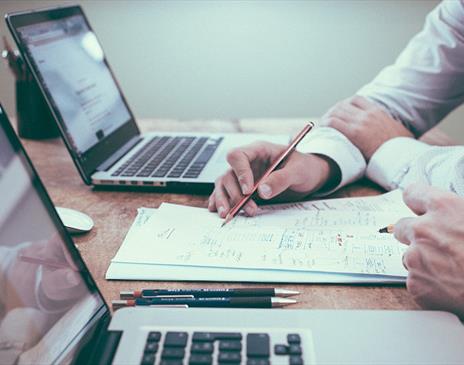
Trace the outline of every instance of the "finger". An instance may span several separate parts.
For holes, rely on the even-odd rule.
[[[356,95],[351,98],[351,99],[350,103],[354,106],[364,111],[369,109],[376,105],[367,99],[359,95]]]
[[[422,215],[426,213],[428,205],[432,194],[436,191],[429,186],[422,184],[411,184],[404,190],[403,195],[403,199],[405,203],[412,211],[418,215]]]
[[[232,206],[236,204],[243,196],[240,188],[239,183],[235,174],[233,171],[229,171],[222,179],[222,183],[229,197],[229,202]]]
[[[253,173],[251,166],[251,162],[257,157],[257,153],[253,144],[251,146],[235,149],[228,153],[227,160],[236,176],[239,183],[243,194],[249,194],[254,184],[254,180]]]
[[[259,185],[258,190],[259,196],[264,199],[270,199],[278,195],[284,191],[290,186],[291,182],[291,178],[292,174],[289,172],[289,168],[283,168],[272,173]]]
[[[229,198],[222,184],[218,184],[215,189],[215,195],[214,200],[215,198],[216,208],[218,213],[221,218],[224,218],[227,214],[230,209],[229,200]]]
[[[331,112],[330,116],[338,118],[346,122],[352,123],[356,121],[361,113],[364,113],[364,111],[357,107],[351,104],[347,103],[341,103],[340,105]]]
[[[256,215],[258,211],[258,207],[257,205],[253,200],[249,200],[246,204],[244,208],[246,214],[251,217]]]
[[[208,203],[208,210],[211,212],[215,212],[216,210],[215,195],[215,191],[213,191],[213,192],[209,198]]]
[[[394,226],[394,237],[399,241],[402,243],[409,245],[413,240],[413,230],[412,226],[414,222],[417,218],[401,218]]]
[[[349,123],[337,117],[330,117],[327,124],[328,126],[337,130],[344,135],[349,138],[352,136],[353,130]]]

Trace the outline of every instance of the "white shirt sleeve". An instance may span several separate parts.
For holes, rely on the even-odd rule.
[[[411,138],[399,137],[388,141],[381,146],[375,153],[370,160],[366,171],[367,177],[388,190],[399,188],[403,189],[412,183],[419,182],[425,183],[446,190],[454,192],[461,196],[464,196],[464,146],[452,146],[448,147],[436,146],[432,146]]]
[[[434,126],[456,107],[464,101],[464,0],[446,0],[441,3],[428,15],[423,30],[412,38],[406,47],[399,56],[394,64],[383,69],[373,81],[356,93],[384,106],[395,118],[399,120],[418,137]]]
[[[304,153],[312,153],[322,155],[327,157],[334,161],[340,169],[341,174],[341,178],[338,184],[329,191],[318,191],[317,196],[327,195],[336,190],[358,179],[364,175],[366,164],[364,157],[357,147],[350,142],[344,135],[335,129],[327,127],[317,127],[306,136],[300,143],[297,148],[298,151]]]

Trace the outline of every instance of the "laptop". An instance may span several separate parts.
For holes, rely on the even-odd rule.
[[[80,6],[70,6],[43,10],[6,14],[6,21],[25,61],[42,91],[56,121],[64,141],[85,183],[94,185],[164,187],[187,191],[193,188],[211,189],[216,178],[227,170],[226,155],[232,148],[247,144],[259,139],[282,144],[288,143],[288,136],[259,134],[169,133],[156,132],[141,134],[129,106],[111,69],[95,33]]]
[[[93,278],[59,218],[47,193],[0,105],[0,243],[0,361],[1,365],[26,364],[109,364],[172,365],[241,364],[247,365],[326,364],[461,364],[464,357],[464,327],[455,315],[437,311],[383,311],[271,309],[171,308],[123,308],[111,314]]]

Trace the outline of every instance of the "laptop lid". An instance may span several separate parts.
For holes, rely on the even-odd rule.
[[[57,122],[66,145],[85,182],[90,185],[92,173],[106,160],[140,133],[127,103],[109,65],[99,42],[80,6],[65,7],[6,14],[6,20],[21,53],[25,59],[27,65],[37,81]]]
[[[109,311],[94,281],[59,218],[50,199],[13,130],[1,106],[0,107],[0,192],[0,285],[0,364],[51,364],[71,361],[79,347],[88,340],[88,332],[104,319],[109,317]]]

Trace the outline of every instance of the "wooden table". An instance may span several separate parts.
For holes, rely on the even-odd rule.
[[[178,287],[234,287],[243,285],[232,283],[156,282],[112,281],[105,280],[105,273],[111,260],[117,251],[136,215],[137,208],[142,206],[156,208],[163,202],[167,202],[202,207],[207,207],[207,196],[145,192],[127,192],[94,190],[83,183],[69,155],[60,139],[42,141],[22,140],[48,191],[56,205],[76,209],[86,213],[92,217],[96,227],[88,234],[76,237],[75,241],[82,255],[107,302],[118,298],[119,290],[136,289],[147,287],[173,288]],[[290,308],[347,309],[416,309],[417,305],[412,300],[404,286],[330,285],[301,284],[297,285],[279,285],[283,287],[298,290],[302,293],[298,298],[299,303]],[[158,120],[139,120],[139,125],[143,132],[152,130],[175,131],[256,132],[296,133],[306,121],[297,119],[258,119],[194,121]],[[339,190],[333,197],[361,196],[378,194],[382,191],[372,183],[364,180]],[[451,140],[438,129],[428,133],[425,140],[431,144],[446,145],[452,144]]]

